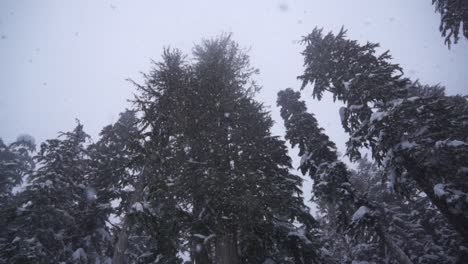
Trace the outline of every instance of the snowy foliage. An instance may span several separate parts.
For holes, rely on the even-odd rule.
[[[459,197],[464,197],[468,190],[466,178],[467,174],[460,168],[468,167],[468,136],[466,132],[468,128],[468,102],[464,96],[446,96],[443,87],[422,85],[405,78],[399,65],[390,62],[391,57],[388,51],[377,56],[376,50],[379,45],[369,42],[363,45],[346,38],[346,31],[342,29],[337,35],[330,33],[324,35],[321,30],[315,28],[312,33],[304,38],[305,49],[303,53],[305,62],[304,74],[298,77],[303,82],[302,89],[309,84],[313,85],[313,95],[320,100],[324,92],[329,91],[334,97],[347,105],[341,112],[343,129],[350,135],[347,145],[347,154],[353,161],[361,158],[360,149],[369,148],[374,159],[385,168],[386,176],[392,179],[392,185],[398,193],[407,195],[417,189],[422,190],[462,236],[468,240],[468,200]],[[453,195],[447,199],[441,198],[434,194],[434,186],[440,183],[448,184],[453,190]],[[344,88],[343,82],[350,83]]]
[[[75,261],[77,263],[100,262],[108,258],[110,243],[104,222],[106,215],[102,213],[93,199],[89,199],[89,189],[83,186],[91,184],[89,158],[86,154],[85,143],[88,137],[79,123],[72,132],[62,133],[60,139],[49,140],[42,144],[40,150],[35,158],[38,164],[38,169],[31,173],[28,178],[28,184],[23,191],[17,194],[12,204],[17,206],[15,217],[8,218],[8,228],[5,234],[6,239],[13,242],[1,248],[1,258],[8,263],[54,263]],[[107,237],[102,235],[107,233]]]
[[[312,114],[308,113],[304,102],[300,100],[300,93],[288,88],[279,92],[277,102],[281,109],[281,114],[285,122],[286,132],[286,137],[291,143],[293,147],[297,145],[299,149],[299,155],[302,156],[300,168],[303,174],[308,173],[313,181],[313,198],[317,203],[324,216],[322,227],[326,231],[323,236],[327,252],[335,252],[335,262],[348,262],[352,260],[381,261],[387,257],[383,254],[376,254],[378,247],[387,247],[393,257],[407,264],[409,260],[405,253],[395,243],[387,231],[383,229],[384,223],[381,214],[382,209],[378,208],[376,203],[363,196],[357,195],[349,179],[350,173],[343,162],[339,161],[335,146],[324,133],[322,128],[318,127],[318,122]]]

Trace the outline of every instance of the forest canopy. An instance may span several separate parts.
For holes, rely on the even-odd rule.
[[[57,137],[38,142],[31,135],[21,134],[12,142],[0,141],[0,263],[24,264],[29,263],[120,264],[311,264],[328,263],[364,264],[393,263],[452,264],[465,263],[468,253],[468,94],[449,94],[444,86],[426,84],[406,74],[406,70],[381,43],[352,39],[344,27],[335,32],[316,27],[300,39],[302,69],[294,75],[282,77],[298,81],[298,86],[275,91],[276,106],[268,106],[257,96],[262,87],[258,83],[260,70],[253,66],[249,51],[235,41],[231,33],[203,39],[186,52],[182,49],[166,47],[139,80],[126,79],[134,94],[128,100],[131,104],[93,138],[88,134],[86,124],[77,119],[72,130],[58,133]],[[441,17],[440,32],[448,48],[467,37],[468,7],[467,1],[433,0],[432,5]],[[335,114],[346,141],[342,147],[313,109],[328,96],[340,110]],[[275,121],[282,129],[280,135],[274,132]],[[288,5],[281,4],[281,12],[288,12]],[[279,65],[282,57],[271,55]],[[274,110],[280,115],[274,120]]]

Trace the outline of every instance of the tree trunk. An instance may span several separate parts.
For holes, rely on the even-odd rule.
[[[121,230],[118,236],[118,240],[114,247],[113,260],[113,264],[125,264],[126,262],[125,256],[125,252],[128,246],[128,234],[129,222],[127,217],[125,215],[124,220],[124,221],[122,225]]]
[[[234,233],[224,233],[226,234],[219,235],[216,239],[216,256],[217,264],[238,264],[240,263],[237,251],[237,243],[236,234]]]
[[[202,218],[202,214],[204,210],[202,204],[198,199],[194,199],[193,206],[193,214],[194,220],[191,224],[191,231],[192,235],[190,238],[191,249],[190,250],[191,258],[194,264],[211,264],[212,262],[210,256],[210,248],[206,241],[202,238],[196,236],[196,234],[207,235],[209,231],[201,220]]]
[[[127,211],[122,222],[121,230],[118,236],[118,239],[114,247],[113,258],[112,264],[126,264],[127,262],[126,258],[125,253],[128,247],[128,233],[130,226],[130,221],[128,216],[131,212],[133,204],[141,200],[143,194],[143,190],[145,186],[144,175],[145,168],[143,168],[141,173],[137,180],[136,187],[135,185],[135,190],[132,194]]]

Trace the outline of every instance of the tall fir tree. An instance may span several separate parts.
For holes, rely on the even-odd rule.
[[[187,72],[188,68],[180,51],[164,49],[162,62],[155,62],[155,68],[148,75],[144,74],[146,84],[140,85],[134,82],[139,92],[134,101],[136,108],[142,115],[139,125],[142,127],[142,134],[145,139],[144,150],[146,154],[145,171],[145,187],[148,192],[146,203],[148,212],[156,212],[156,225],[151,228],[165,238],[164,252],[159,252],[161,263],[178,263],[182,261],[177,255],[178,251],[186,251],[187,245],[183,245],[183,241],[191,240],[188,234],[188,225],[189,213],[185,203],[178,202],[176,198],[183,199],[190,193],[190,186],[181,186],[176,184],[177,176],[185,172],[186,168],[180,163],[180,158],[184,152],[184,148],[177,139],[182,136],[180,128],[184,123],[184,117],[180,111],[182,99],[181,89],[186,89],[188,78]],[[201,259],[204,254],[198,254]],[[186,184],[194,184],[192,181]],[[206,253],[205,250],[198,253]]]
[[[143,134],[139,126],[140,122],[136,112],[132,110],[125,110],[115,124],[106,126],[101,132],[99,141],[89,147],[90,154],[92,159],[93,179],[97,187],[97,200],[109,210],[107,215],[114,214],[110,217],[120,220],[114,226],[114,244],[113,263],[176,263],[180,261],[176,258],[177,248],[171,245],[173,237],[177,238],[177,233],[170,233],[174,230],[170,228],[171,223],[177,223],[177,218],[165,215],[166,211],[161,209],[161,197],[150,197],[150,191],[148,187],[148,176],[155,154],[147,151]],[[155,204],[150,204],[149,198],[154,198]],[[110,207],[111,202],[117,206]],[[150,209],[158,207],[158,211]]]
[[[329,138],[318,125],[317,121],[313,115],[307,112],[305,102],[300,100],[300,93],[289,88],[279,92],[277,102],[281,109],[281,113],[286,129],[286,139],[290,141],[292,147],[298,146],[301,159],[300,169],[304,175],[308,173],[313,181],[313,199],[326,217],[330,239],[335,240],[330,243],[332,251],[339,251],[337,262],[362,261],[383,262],[386,256],[380,252],[380,245],[384,245],[398,263],[412,263],[408,256],[399,246],[385,229],[382,215],[385,210],[376,203],[363,196],[357,196],[355,191],[349,180],[349,172],[345,164],[339,161],[335,144]],[[347,231],[351,231],[348,236]]]
[[[401,66],[390,62],[391,57],[388,51],[376,56],[378,44],[368,43],[361,45],[355,41],[346,39],[346,31],[342,29],[337,35],[330,33],[323,35],[321,29],[315,29],[312,33],[304,38],[305,49],[303,53],[305,69],[303,75],[297,77],[303,82],[302,89],[310,83],[313,87],[313,96],[321,99],[324,92],[329,91],[336,98],[347,105],[339,110],[343,127],[350,136],[347,145],[347,153],[353,161],[360,158],[360,148],[365,147],[371,149],[372,156],[379,164],[384,166],[386,174],[397,191],[405,191],[414,182],[418,189],[422,190],[463,238],[468,242],[468,186],[466,181],[468,162],[468,136],[466,132],[468,124],[468,102],[465,96],[446,96],[442,88],[437,86],[425,86],[403,77]]]
[[[142,166],[142,149],[138,126],[138,120],[134,111],[126,110],[120,114],[119,119],[113,124],[104,127],[100,133],[100,137],[98,141],[90,145],[87,149],[90,156],[90,165],[92,172],[92,180],[96,186],[97,198],[98,202],[102,204],[110,204],[112,201],[119,200],[119,205],[111,212],[118,216],[124,214],[129,204],[129,199],[131,192],[135,185]]]
[[[142,113],[143,127],[147,127],[148,147],[159,156],[158,173],[151,176],[153,193],[165,193],[173,197],[184,222],[182,230],[194,263],[318,263],[321,257],[314,238],[314,221],[304,206],[299,186],[300,178],[289,173],[290,163],[284,142],[269,133],[272,121],[261,105],[252,98],[257,87],[250,78],[257,71],[249,66],[249,59],[227,35],[216,39],[204,41],[195,47],[193,63],[188,63],[180,52],[166,50],[162,60],[147,78],[144,85],[137,85],[140,93],[135,100]]]

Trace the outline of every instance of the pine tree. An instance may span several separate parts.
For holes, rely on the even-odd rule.
[[[441,87],[424,86],[403,77],[400,65],[390,63],[391,57],[387,51],[380,55],[375,55],[378,44],[368,43],[362,46],[355,41],[346,39],[343,28],[336,36],[331,33],[323,35],[322,30],[316,29],[303,39],[306,47],[303,53],[305,64],[304,74],[298,77],[303,82],[302,89],[309,83],[313,85],[313,95],[320,99],[325,91],[331,92],[335,98],[347,104],[340,111],[343,126],[350,135],[347,145],[347,153],[352,160],[360,159],[360,147],[371,148],[372,156],[379,164],[384,166],[386,174],[396,189],[402,192],[413,181],[417,188],[423,191],[463,238],[468,242],[468,186],[465,180],[468,170],[468,137],[467,133],[468,103],[465,96],[446,96]]]
[[[164,238],[162,246],[163,251],[158,252],[158,263],[178,263],[182,261],[177,255],[178,251],[187,251],[182,241],[191,239],[187,231],[189,218],[187,203],[181,202],[175,199],[186,199],[191,192],[190,186],[182,186],[176,183],[179,174],[186,172],[187,168],[180,163],[180,156],[184,155],[186,147],[181,145],[178,138],[183,136],[180,128],[184,123],[184,118],[181,114],[182,102],[187,102],[187,99],[183,100],[181,90],[186,89],[188,78],[187,72],[188,68],[180,51],[164,49],[162,62],[154,63],[155,67],[149,75],[144,75],[146,84],[140,85],[134,82],[139,92],[134,101],[137,109],[141,112],[142,116],[139,124],[142,128],[142,134],[145,139],[144,145],[145,161],[145,176],[147,193],[145,210],[151,213],[145,217],[145,222],[151,222],[155,224],[149,226],[155,233],[153,234]],[[199,251],[198,258],[207,258],[206,251]],[[152,218],[157,221],[147,221]]]
[[[100,211],[95,202],[96,198],[94,190],[89,182],[89,161],[84,144],[89,136],[83,131],[83,127],[80,123],[73,131],[61,134],[62,139],[47,140],[42,146],[36,158],[39,168],[30,175],[25,190],[18,194],[15,202],[17,206],[15,218],[8,225],[10,242],[9,247],[4,249],[3,253],[8,263],[58,263],[62,262],[75,263],[109,263],[109,253],[110,237]]]
[[[445,43],[449,46],[449,49],[452,42],[456,44],[458,41],[460,32],[464,37],[468,39],[468,5],[467,1],[461,0],[432,0],[432,3],[435,7],[436,12],[440,13],[441,17],[441,21],[439,29],[445,39]]]
[[[151,193],[174,197],[175,201],[171,201],[177,208],[183,222],[181,229],[182,240],[187,240],[193,262],[198,263],[297,263],[317,263],[321,258],[314,235],[314,221],[303,204],[299,187],[300,178],[289,173],[290,163],[284,142],[270,134],[272,120],[259,103],[255,102],[252,96],[257,87],[250,77],[257,71],[249,66],[249,59],[227,35],[217,39],[205,41],[195,47],[193,63],[189,63],[179,51],[165,51],[163,59],[147,77],[145,85],[137,85],[140,92],[135,101],[142,114],[142,127],[146,127],[148,140],[146,147],[160,159],[152,170],[149,187]],[[301,224],[294,226],[295,221]]]
[[[97,200],[101,207],[106,209],[107,218],[113,217],[123,219],[123,223],[119,230],[114,230],[117,238],[116,246],[114,248],[114,262],[119,263],[115,258],[115,252],[121,250],[123,241],[128,242],[127,237],[121,238],[123,234],[128,235],[128,212],[127,208],[131,208],[130,200],[134,193],[140,171],[140,167],[138,163],[138,151],[139,147],[138,136],[137,119],[134,111],[128,110],[120,114],[119,120],[114,124],[104,127],[100,134],[100,140],[88,147],[91,158],[92,177],[97,191]],[[116,208],[112,208],[111,204],[118,202]],[[127,249],[122,249],[124,255]]]
[[[113,212],[118,216],[124,214],[129,205],[129,196],[131,196],[129,189],[134,189],[139,174],[142,166],[141,161],[142,152],[141,148],[139,130],[137,126],[139,121],[134,111],[127,110],[120,114],[120,117],[116,123],[103,128],[100,134],[100,138],[96,143],[92,144],[87,148],[91,159],[92,180],[96,186],[97,197],[97,201],[105,207],[113,201],[120,199],[120,202]]]
[[[304,175],[308,173],[313,181],[313,198],[326,218],[327,224],[331,226],[329,238],[336,240],[336,245],[331,245],[333,251],[338,250],[342,258],[337,262],[362,261],[368,261],[383,262],[382,255],[379,251],[379,244],[386,246],[394,258],[400,263],[412,263],[384,228],[382,213],[385,209],[380,207],[373,201],[357,196],[349,180],[349,172],[343,162],[339,161],[335,145],[318,125],[317,121],[313,115],[308,113],[304,102],[300,100],[300,93],[289,88],[278,93],[277,103],[281,108],[281,115],[284,120],[286,129],[286,139],[290,141],[292,147],[298,146],[301,159],[300,169]],[[351,227],[351,236],[344,234]],[[351,241],[349,247],[345,244]],[[379,241],[378,245],[374,242]]]
[[[177,222],[175,217],[171,222],[170,216],[166,215],[166,211],[161,209],[161,196],[155,197],[150,197],[150,191],[147,187],[149,172],[152,168],[148,164],[152,163],[155,153],[151,154],[144,145],[143,135],[139,127],[140,121],[133,110],[127,110],[120,114],[119,120],[114,124],[105,127],[100,134],[100,140],[89,147],[92,160],[93,176],[97,191],[97,199],[102,206],[109,209],[108,216],[112,213],[114,218],[119,218],[120,222],[115,227],[113,263],[177,263],[176,255],[177,251],[175,247],[166,242],[177,236],[170,227],[171,223]],[[113,209],[109,205],[118,201],[118,205]],[[157,211],[150,209],[160,207]],[[156,202],[151,205],[151,199]]]

